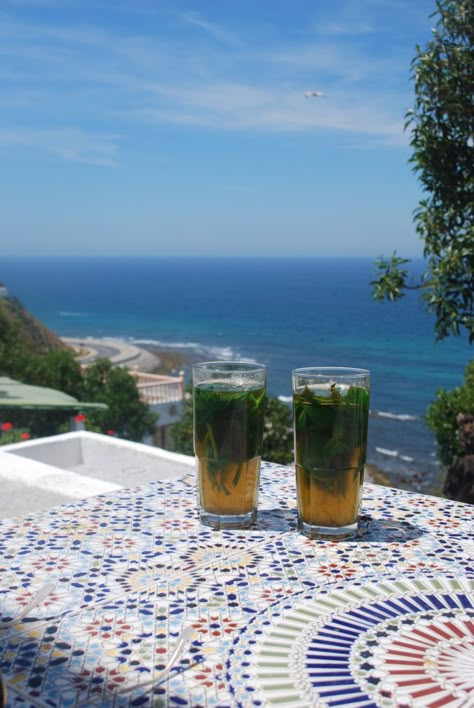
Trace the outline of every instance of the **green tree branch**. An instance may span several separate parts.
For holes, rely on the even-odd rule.
[[[434,15],[438,20],[431,39],[424,48],[418,46],[411,66],[415,92],[414,106],[407,112],[405,128],[410,131],[411,163],[426,194],[414,212],[415,231],[424,242],[424,255],[427,261],[426,269],[417,285],[409,285],[406,270],[402,266],[410,261],[394,255],[389,259],[380,258],[376,263],[377,278],[372,282],[374,299],[396,300],[403,296],[405,290],[418,288],[428,310],[435,315],[435,339],[440,340],[452,335],[467,333],[470,343],[474,342],[474,41],[474,3],[470,0],[438,0]]]

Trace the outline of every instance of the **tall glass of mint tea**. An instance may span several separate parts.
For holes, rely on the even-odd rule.
[[[360,502],[366,458],[369,407],[370,375],[367,370],[340,367],[310,367],[293,370],[293,385],[294,437],[299,530],[311,538],[343,538],[351,535],[357,531]]]
[[[193,365],[194,447],[197,463],[198,502],[201,522],[214,528],[248,528],[256,518],[262,449],[266,387],[266,366],[253,363],[229,361],[225,362],[206,362]]]

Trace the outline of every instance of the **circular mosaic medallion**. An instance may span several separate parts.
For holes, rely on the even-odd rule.
[[[474,706],[474,579],[418,576],[410,578],[390,578],[369,582],[352,582],[297,596],[276,604],[254,618],[236,639],[226,662],[226,679],[238,705],[345,706],[386,706],[411,707]]]

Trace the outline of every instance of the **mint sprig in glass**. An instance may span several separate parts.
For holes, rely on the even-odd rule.
[[[255,518],[258,501],[258,489],[262,448],[266,386],[266,369],[263,365],[243,362],[205,362],[193,366],[194,428],[194,449],[197,461],[200,516],[202,522],[216,528],[241,528],[249,526]]]
[[[370,374],[367,370],[339,367],[310,367],[293,371],[293,397],[296,477],[299,527],[307,536],[340,538],[350,535],[357,530],[357,525],[366,458],[369,406]]]

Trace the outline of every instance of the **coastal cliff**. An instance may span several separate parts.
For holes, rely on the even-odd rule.
[[[14,336],[21,344],[26,346],[32,353],[40,355],[52,350],[60,350],[72,352],[72,349],[67,345],[51,330],[30,314],[17,298],[8,296],[0,297],[0,341],[5,341],[7,337]]]

